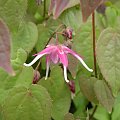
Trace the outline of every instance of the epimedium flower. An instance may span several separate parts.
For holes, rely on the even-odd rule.
[[[56,44],[58,45],[47,45],[45,49],[38,53],[32,56],[36,56],[33,60],[33,61],[28,64],[24,63],[25,66],[31,66],[39,59],[43,56],[46,55],[46,74],[45,79],[47,79],[49,71],[50,63],[51,61],[55,64],[59,63],[58,62],[63,64],[64,76],[65,81],[68,83],[69,81],[67,78],[67,73],[68,61],[67,54],[70,54],[77,58],[88,71],[93,72],[93,70],[89,68],[80,56],[72,50],[67,47],[66,46],[61,44]]]

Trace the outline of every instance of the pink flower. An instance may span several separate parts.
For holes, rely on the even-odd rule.
[[[67,73],[68,61],[67,54],[70,54],[77,58],[88,71],[93,72],[93,70],[88,67],[80,56],[70,49],[64,45],[47,45],[46,48],[37,54],[33,55],[36,56],[31,63],[28,64],[24,63],[25,66],[29,66],[33,65],[36,61],[42,57],[42,56],[47,55],[46,58],[46,65],[47,63],[46,68],[46,75],[45,79],[47,79],[49,71],[50,64],[51,60],[54,64],[58,63],[58,62],[63,64],[64,74],[64,78],[66,82],[70,82],[69,81],[67,78]]]

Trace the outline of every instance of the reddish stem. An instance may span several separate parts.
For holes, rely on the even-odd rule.
[[[93,35],[93,52],[94,62],[94,66],[95,76],[97,79],[97,69],[96,56],[96,39],[95,41],[96,36],[95,25],[95,13],[93,11],[92,16],[92,29],[93,33],[92,31]]]
[[[92,26],[93,40],[93,52],[94,62],[94,66],[95,76],[97,79],[97,69],[96,56],[96,38],[95,40],[96,36],[95,25],[95,13],[93,11],[92,16]],[[96,112],[97,108],[97,105],[95,105],[95,108],[94,108],[92,113],[90,117],[90,120],[92,120],[95,112]]]

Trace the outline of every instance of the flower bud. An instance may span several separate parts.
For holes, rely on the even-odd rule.
[[[69,87],[72,93],[75,93],[75,82],[71,80],[70,81],[68,84],[69,84]]]
[[[39,72],[35,70],[34,73],[33,84],[37,84],[37,82],[38,82],[40,77],[40,73]]]
[[[73,31],[71,28],[67,28],[63,31],[63,35],[69,39],[72,39],[72,35]]]

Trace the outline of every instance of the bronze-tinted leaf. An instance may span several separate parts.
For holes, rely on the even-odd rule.
[[[63,12],[65,8],[68,4],[70,0],[57,0],[56,4],[55,9],[54,17],[56,18]]]
[[[96,45],[96,49],[97,61],[101,72],[104,78],[110,87],[114,96],[116,97],[118,94],[120,90],[120,51],[119,53],[120,49],[120,28],[118,27],[119,28],[115,27],[117,28],[108,28],[103,31],[100,36],[98,40]]]
[[[54,19],[57,19],[63,11],[78,4],[79,4],[79,0],[73,0],[75,1],[71,0],[51,0],[48,14],[50,15],[53,11],[53,15]]]
[[[80,0],[81,7],[82,9],[83,21],[86,22],[87,18],[92,14],[90,13],[94,13],[93,12],[99,5],[105,1],[106,0]]]
[[[72,56],[68,56],[70,63],[69,61],[68,69],[72,75],[72,76],[75,80],[77,72],[78,68],[77,70],[78,64],[78,60]]]
[[[49,16],[53,11],[53,15],[55,19],[59,17],[60,14],[64,11],[70,0],[51,0],[50,6],[49,9],[49,14],[48,12]]]
[[[8,28],[4,22],[4,21],[0,19],[0,67],[1,67],[6,71],[12,75],[14,75],[15,74],[11,66],[10,61],[10,36]]]
[[[103,108],[104,106],[108,112],[111,113],[112,112],[112,108],[114,104],[114,98],[111,92],[111,91],[107,85],[103,80],[98,80],[94,85],[94,90],[96,94],[97,98],[99,101],[102,106],[103,104]]]
[[[94,84],[96,83],[97,79],[93,77],[89,78],[82,76],[81,75],[79,82],[80,88],[85,97],[90,101],[96,103],[97,105],[98,101],[94,90]]]
[[[51,0],[48,13],[50,15],[52,12],[55,5],[55,0]]]

